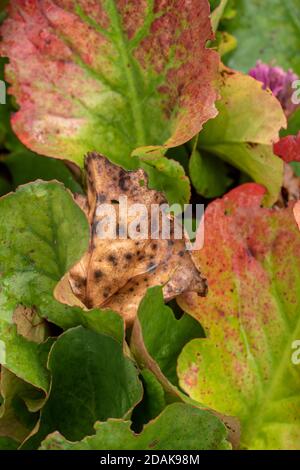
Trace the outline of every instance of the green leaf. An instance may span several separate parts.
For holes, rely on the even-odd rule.
[[[283,137],[290,135],[296,135],[300,130],[300,106],[289,118],[288,122],[288,126],[287,129],[283,129],[280,135]]]
[[[0,437],[0,450],[17,450],[19,443],[13,439],[5,437]]]
[[[216,32],[217,31],[221,20],[223,16],[228,3],[228,0],[220,0],[216,6],[216,2],[211,2],[212,4],[213,11],[211,15],[212,27],[214,32]]]
[[[205,122],[216,115],[214,103],[217,97],[214,82],[217,76],[218,55],[205,47],[208,40],[212,38],[208,0],[166,1],[158,5],[152,0],[143,3],[130,0],[124,3],[110,0],[90,3],[86,0],[53,3],[47,9],[38,1],[28,3],[18,0],[10,4],[10,14],[1,27],[1,55],[9,57],[10,63],[6,67],[7,79],[12,85],[10,92],[15,96],[20,108],[12,119],[13,129],[22,142],[37,153],[71,160],[81,165],[85,153],[94,150],[106,155],[114,162],[131,169],[137,162],[129,156],[135,148],[147,145],[157,145],[176,146],[187,141],[197,133]]]
[[[236,38],[225,31],[217,31],[215,41],[213,42],[211,47],[216,49],[222,58],[225,54],[227,54],[236,48],[237,44]]]
[[[164,304],[162,289],[159,287],[149,288],[139,307],[138,315],[134,325],[131,340],[131,347],[133,352],[142,364],[144,361],[144,349],[151,360],[155,362],[161,372],[172,384],[177,385],[177,377],[176,372],[177,358],[185,344],[193,338],[198,338],[202,336],[203,331],[199,323],[187,314],[184,314],[178,321],[175,317],[171,308]]]
[[[0,204],[1,238],[0,255],[1,271],[5,273],[6,278],[11,274],[19,273],[19,278],[23,275],[41,290],[46,279],[57,283],[85,250],[88,243],[88,224],[84,214],[74,202],[72,196],[60,184],[53,182],[36,182],[19,188],[16,193],[7,196],[1,199]]]
[[[300,25],[299,0],[257,0],[253,1],[245,0],[235,0],[235,6],[237,13],[233,21],[228,23],[228,31],[238,38],[238,48],[228,57],[228,65],[233,68],[246,72],[253,67],[258,59],[268,63],[274,63],[279,65],[286,69],[292,68],[296,73],[300,74],[300,58],[299,54],[300,44]]]
[[[136,432],[140,432],[142,429],[144,424],[155,418],[162,412],[166,405],[166,402],[164,390],[162,386],[155,376],[151,371],[147,369],[142,369],[140,377],[143,385],[144,391],[143,398],[142,400],[133,411],[132,416],[132,429]]]
[[[300,163],[298,162],[293,162],[290,164],[293,169],[294,172],[297,177],[300,177]]]
[[[202,151],[200,152],[196,150],[191,155],[189,166],[189,172],[192,183],[198,193],[207,198],[212,198],[220,196],[224,194],[233,181],[228,174],[230,171],[230,167],[217,157],[213,155],[210,155]]]
[[[139,166],[147,172],[148,176],[148,185],[149,189],[155,189],[164,193],[170,205],[177,204],[183,205],[189,203],[191,194],[190,183],[189,179],[185,174],[184,168],[177,161],[165,157],[166,148],[156,147],[146,147],[135,150],[132,155],[139,158]]]
[[[82,212],[62,185],[54,182],[36,182],[19,188],[16,193],[8,195],[0,200],[0,220],[3,228],[0,235],[0,262],[1,270],[4,274],[1,279],[2,290],[0,298],[1,308],[1,318],[11,322],[13,312],[17,305],[22,304],[29,307],[35,305],[44,316],[61,326],[60,317],[66,309],[55,302],[52,293],[56,284],[85,251],[88,244],[89,232],[87,220]]]
[[[278,140],[279,130],[286,125],[286,119],[279,103],[276,98],[262,88],[261,84],[253,79],[225,68],[221,71],[222,77],[220,84],[221,99],[217,104],[219,115],[205,125],[203,130],[199,135],[198,146],[199,152],[204,151],[217,156],[250,176],[254,181],[263,185],[269,190],[265,199],[265,203],[271,205],[276,202],[282,184],[283,172],[283,162],[273,154],[273,143]]]
[[[181,297],[180,306],[199,320],[207,332],[207,338],[193,340],[184,349],[179,358],[178,371],[181,387],[194,399],[220,413],[236,416],[241,420],[241,447],[249,449],[298,449],[300,440],[299,408],[300,404],[300,369],[293,358],[295,341],[300,337],[299,297],[300,257],[300,233],[293,215],[293,204],[286,208],[276,210],[261,207],[264,191],[261,186],[251,183],[237,188],[220,200],[215,201],[208,206],[205,217],[205,243],[203,249],[193,253],[194,262],[201,267],[208,281],[209,289],[208,295],[204,300],[192,294]]]
[[[27,406],[26,400],[30,399],[32,404],[33,403],[41,405],[45,396],[31,386],[3,367],[1,369],[1,394],[3,398],[3,402],[0,408],[0,436],[12,439],[18,443],[20,443],[30,433],[38,419],[38,413],[30,412]],[[0,442],[0,450],[1,448],[1,440]],[[37,407],[33,410],[36,411]]]
[[[49,386],[49,374],[46,368],[46,365],[48,353],[52,344],[52,339],[44,343],[38,344],[28,340],[22,336],[17,334],[16,326],[0,320],[0,346],[2,350],[0,357],[0,363],[20,378],[29,383],[42,390],[46,393]]]
[[[47,181],[56,180],[63,183],[65,187],[76,193],[82,193],[83,191],[80,185],[75,180],[70,171],[63,162],[50,158],[45,159],[40,156],[29,151],[19,143],[19,148],[8,155],[3,161],[11,174],[12,182],[12,190],[15,190],[19,186],[40,179]]]
[[[71,195],[61,184],[54,182],[43,182],[39,181],[19,188],[16,193],[8,195],[0,200],[0,223],[3,228],[0,234],[0,270],[4,273],[0,281],[1,286],[0,301],[0,318],[11,324],[14,310],[20,304],[30,307],[35,306],[39,314],[63,328],[68,328],[81,324],[96,331],[107,333],[123,342],[124,330],[123,321],[119,315],[108,309],[101,311],[97,309],[87,312],[78,307],[71,308],[56,301],[53,296],[53,292],[56,285],[64,275],[83,255],[87,249],[89,240],[89,226],[84,214],[74,201]]]
[[[131,338],[131,350],[140,367],[149,369],[160,383],[165,391],[165,396],[167,403],[180,402],[198,407],[203,410],[203,406],[191,399],[176,386],[178,381],[176,371],[177,363],[177,359],[184,346],[188,342],[193,338],[198,338],[203,336],[203,330],[200,324],[194,319],[185,313],[179,320],[176,319],[171,309],[163,303],[162,291],[160,287],[149,288],[141,303],[138,312],[133,328]],[[214,413],[227,425],[230,443],[231,441],[236,448],[239,440],[238,425],[234,418]]]
[[[212,11],[211,18],[213,31],[215,32],[215,39],[209,43],[210,47],[218,51],[221,57],[236,48],[237,42],[234,36],[227,32],[227,20],[231,20],[235,16],[236,12],[234,8],[234,4],[235,0],[217,0],[215,1],[211,0],[210,2]]]
[[[105,421],[109,418],[124,418],[142,398],[142,387],[138,377],[138,372],[132,361],[124,355],[122,345],[111,337],[88,330],[82,327],[78,327],[69,330],[61,335],[53,346],[49,356],[48,366],[51,372],[52,380],[49,397],[42,411],[39,431],[24,445],[30,447],[38,445],[47,434],[58,429],[69,440],[80,440],[85,436],[93,433],[93,425],[98,420]]]
[[[130,422],[115,420],[109,420],[105,423],[96,423],[95,427],[96,435],[84,438],[81,442],[75,443],[69,442],[57,433],[50,435],[42,444],[41,450],[139,450],[208,450],[212,449],[217,450],[228,450],[232,447],[226,440],[226,428],[218,419],[208,412],[188,405],[178,404],[174,404],[167,407],[160,416],[145,426],[141,434],[135,435],[130,428]]]
[[[184,169],[187,174],[188,172],[188,164],[190,153],[190,149],[189,151],[188,144],[186,146],[186,144],[174,148],[168,149],[166,154],[169,159],[172,159],[178,162]]]

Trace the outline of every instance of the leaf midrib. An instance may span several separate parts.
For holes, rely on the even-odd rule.
[[[132,56],[128,50],[129,43],[124,34],[120,20],[120,16],[114,0],[111,3],[107,12],[110,18],[113,29],[115,40],[115,44],[119,52],[123,71],[127,81],[129,95],[132,114],[136,136],[136,147],[146,145],[147,142],[146,137],[146,131],[143,125],[143,114],[140,100],[139,100],[136,76],[134,72],[135,68],[135,64]]]
[[[117,48],[121,59],[120,63],[122,67],[123,75],[125,76],[128,89],[128,95],[126,96],[121,89],[111,82],[102,74],[98,71],[95,71],[85,63],[75,50],[72,45],[63,34],[56,33],[61,40],[71,49],[75,62],[91,76],[109,89],[122,96],[129,104],[129,109],[131,113],[135,134],[135,143],[134,148],[146,145],[147,143],[146,129],[143,124],[144,120],[142,107],[139,99],[137,79],[134,70],[136,69],[135,65],[135,61],[129,50],[132,45],[125,36],[120,19],[120,16],[114,0],[110,0],[109,8],[106,11],[110,19],[113,28],[112,31],[106,31],[98,25],[89,16],[85,15],[81,8],[77,4],[76,12],[81,19],[95,29],[98,33],[103,35],[106,39],[111,41]]]

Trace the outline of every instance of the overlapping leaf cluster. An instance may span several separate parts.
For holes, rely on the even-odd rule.
[[[300,449],[300,369],[293,348],[300,338],[300,232],[297,225],[300,195],[299,166],[299,109],[287,117],[279,100],[257,80],[245,74],[259,60],[300,73],[299,48],[300,34],[297,1],[276,2],[232,0],[168,1],[54,0],[1,2],[1,75],[7,82],[7,104],[0,106],[0,285],[0,449]],[[166,200],[172,203],[203,202],[206,206],[204,248],[186,254],[179,242],[167,247],[162,243],[133,248],[131,244],[98,246],[93,237],[96,208],[101,195],[114,200],[126,191],[135,202]],[[283,39],[274,44],[274,31]]]

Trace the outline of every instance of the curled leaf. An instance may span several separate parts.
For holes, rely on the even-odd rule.
[[[45,395],[40,395],[41,392],[36,390],[30,385],[22,380],[2,366],[1,371],[0,390],[3,401],[0,407],[0,437],[6,437],[18,441],[18,446],[22,440],[23,441],[33,428],[38,418],[38,415],[29,411],[24,400],[35,397],[35,404],[39,404],[38,409],[44,403]]]
[[[216,417],[206,411],[198,409],[192,406],[177,403],[170,405],[155,419],[148,423],[140,434],[134,434],[130,427],[130,421],[110,420],[104,423],[96,422],[95,427],[96,434],[85,438],[79,442],[71,442],[66,440],[62,435],[57,432],[49,435],[42,443],[41,450],[153,450],[208,450],[212,449],[225,450],[230,450],[231,446],[226,439],[226,428]]]

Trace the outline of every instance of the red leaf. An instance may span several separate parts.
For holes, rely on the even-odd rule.
[[[279,156],[287,163],[300,161],[300,131],[297,136],[292,135],[282,138],[278,143],[274,144],[274,153]]]
[[[193,261],[208,280],[208,294],[205,299],[191,293],[183,295],[180,299],[181,308],[199,320],[206,333],[206,339],[195,339],[185,347],[178,361],[178,369],[181,387],[196,401],[223,414],[238,417],[241,423],[241,438],[242,448],[253,449],[298,449],[300,440],[300,424],[294,420],[299,413],[299,366],[291,360],[294,341],[299,339],[300,329],[299,303],[300,249],[300,234],[293,215],[294,202],[281,209],[262,207],[264,188],[252,183],[237,188],[222,198],[211,203],[205,211],[205,240],[203,249],[192,252]]]
[[[81,164],[85,153],[94,149],[106,155],[112,160],[128,168],[133,164],[130,155],[135,148],[148,145],[176,146],[189,140],[199,132],[205,122],[217,114],[214,104],[217,97],[216,84],[219,60],[218,53],[206,48],[207,41],[213,37],[209,15],[209,0],[26,0],[14,0],[10,5],[9,15],[1,28],[2,42],[0,48],[1,55],[9,57],[10,62],[6,69],[6,78],[12,85],[10,92],[15,96],[20,107],[12,122],[14,130],[22,142],[34,151],[49,156],[69,159]]]

